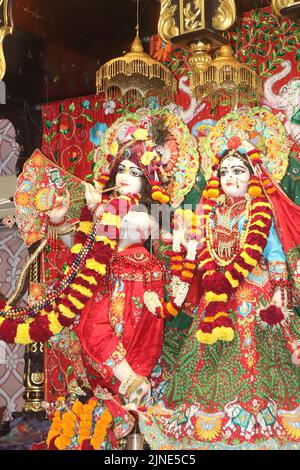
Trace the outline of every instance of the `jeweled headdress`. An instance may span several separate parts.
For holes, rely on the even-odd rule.
[[[142,169],[145,176],[152,186],[152,198],[161,202],[169,202],[175,206],[179,205],[184,197],[190,190],[194,184],[199,164],[199,158],[196,139],[191,135],[187,126],[177,117],[165,110],[156,111],[140,110],[140,112],[126,114],[120,118],[105,131],[95,158],[96,162],[94,170],[95,177],[104,187],[111,173],[122,159],[130,159]]]
[[[202,168],[207,180],[211,177],[213,166],[218,163],[221,155],[228,149],[235,149],[245,154],[249,152],[251,143],[259,152],[262,163],[268,172],[273,177],[276,182],[280,182],[286,172],[288,164],[288,158],[291,145],[287,137],[283,126],[279,119],[268,109],[259,107],[249,110],[238,110],[228,114],[218,121],[216,125],[212,128],[207,138],[205,147],[202,157]],[[246,141],[250,144],[245,147]]]

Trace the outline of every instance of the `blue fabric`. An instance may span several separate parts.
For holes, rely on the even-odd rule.
[[[272,220],[272,224],[270,230],[266,246],[263,252],[263,257],[269,262],[273,262],[277,261],[286,262],[286,258],[282,248],[282,246],[276,231],[274,223],[274,220]],[[245,218],[245,216],[242,216],[238,223],[238,228],[240,233],[241,233]]]
[[[266,246],[264,250],[263,255],[267,260],[268,262],[272,262],[277,261],[286,262],[286,257],[283,251],[281,243],[278,236],[275,228],[274,221],[272,221],[272,223]]]
[[[269,262],[286,262],[286,258],[282,248],[282,246],[276,231],[273,219],[266,246],[262,254],[265,259]],[[241,234],[244,223],[246,215],[243,215],[238,222],[238,228],[239,232]],[[235,220],[234,218],[231,222],[231,228],[233,227]],[[212,227],[214,225],[212,220]]]

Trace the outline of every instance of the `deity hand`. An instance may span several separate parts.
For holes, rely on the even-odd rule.
[[[288,293],[287,288],[284,288],[283,291],[280,289],[276,289],[276,290],[273,295],[272,299],[272,303],[276,306],[280,308],[284,308],[288,306]]]
[[[102,193],[98,190],[92,185],[88,183],[85,183],[85,197],[87,205],[89,210],[93,211],[102,201]]]
[[[183,211],[179,210],[178,209],[175,213],[174,220],[173,243],[173,249],[176,253],[177,252],[181,251],[180,245],[181,245],[187,250],[188,245],[188,241],[187,234],[191,228],[191,224],[189,219],[183,216]]]
[[[180,245],[182,245],[188,253],[188,258],[193,259],[196,251],[199,247],[200,240],[199,233],[200,235],[199,217],[190,210],[179,210],[175,212],[174,224],[173,241],[173,251],[180,251]]]
[[[51,210],[47,211],[47,214],[49,218],[50,224],[52,224],[56,225],[63,222],[68,211],[70,206],[70,194],[68,190],[66,192],[66,196],[58,196],[55,198],[55,202],[53,207]]]

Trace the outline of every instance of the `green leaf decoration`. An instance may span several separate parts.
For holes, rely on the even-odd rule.
[[[74,112],[75,108],[75,104],[73,103],[71,103],[69,107],[69,112],[72,113]]]
[[[92,123],[93,121],[93,120],[88,114],[84,113],[82,115],[87,121]]]
[[[59,133],[63,135],[67,135],[70,131],[70,129],[68,128],[64,130],[59,129]]]
[[[288,46],[286,46],[285,49],[285,51],[289,52],[293,52],[294,51],[294,47]]]
[[[94,150],[91,150],[88,155],[87,157],[87,161],[89,162],[93,161],[94,157]]]
[[[52,122],[50,120],[46,120],[45,123],[45,124],[48,130],[49,129],[50,130],[52,126]]]

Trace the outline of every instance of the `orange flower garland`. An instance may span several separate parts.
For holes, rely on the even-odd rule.
[[[95,408],[97,405],[97,399],[93,398],[91,398],[83,407],[83,412],[82,410],[78,434],[78,444],[81,449],[83,442],[90,439],[93,417],[93,412]]]
[[[59,410],[55,411],[51,426],[49,431],[48,434],[46,441],[47,446],[50,448],[50,442],[51,442],[53,438],[55,438],[59,436],[61,432],[61,414]]]
[[[70,445],[72,440],[75,436],[83,406],[82,403],[77,400],[73,404],[71,409],[60,411],[62,410],[57,410],[54,414],[54,416],[51,427],[48,434],[46,442],[50,450],[64,450]],[[60,399],[61,402],[64,399]]]
[[[70,445],[71,442],[73,437],[75,436],[76,426],[77,421],[76,420],[76,415],[72,412],[71,411],[63,414],[61,421],[61,426],[62,430],[60,435],[56,438],[55,437],[54,443],[55,447],[59,450],[63,450]]]
[[[46,441],[47,445],[50,450],[64,450],[70,446],[72,439],[78,435],[78,448],[84,450],[99,450],[107,434],[107,430],[112,422],[113,418],[108,408],[105,408],[102,414],[97,420],[94,427],[94,431],[92,431],[93,425],[93,414],[99,402],[94,396],[84,405],[77,399],[69,410],[65,407],[61,407],[64,409],[55,411],[51,426]],[[59,398],[58,403],[62,402],[65,398]]]
[[[94,431],[92,433],[93,423],[93,414],[98,403],[97,398],[92,398],[83,406],[83,410],[81,416],[78,433],[78,443],[79,449],[86,450],[99,450],[107,434],[108,427],[109,427],[113,419],[113,418],[107,407],[102,414],[97,420],[94,427]]]
[[[99,450],[107,434],[108,427],[109,427],[113,419],[111,414],[109,410],[106,408],[102,415],[98,419],[96,423],[94,431],[93,436],[90,441],[92,446],[95,450]]]

